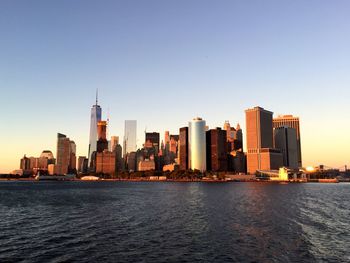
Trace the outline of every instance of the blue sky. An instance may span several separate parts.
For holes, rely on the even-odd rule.
[[[0,123],[0,172],[6,172],[19,167],[19,159],[22,155],[37,156],[43,150],[48,148],[56,154],[56,133],[61,131],[77,142],[78,155],[87,155],[90,109],[95,99],[95,89],[99,89],[100,96],[99,100],[105,117],[109,108],[110,115],[110,135],[123,136],[123,124],[125,119],[138,119],[139,145],[143,140],[143,130],[175,133],[193,117],[198,115],[204,118],[210,127],[222,126],[225,120],[230,120],[231,124],[241,123],[245,128],[244,109],[259,105],[278,114],[293,114],[301,117],[302,147],[304,164],[324,164],[337,167],[350,162],[350,140],[348,135],[350,114],[349,100],[350,96],[350,2],[345,1],[129,1],[9,1],[1,0],[0,5]]]

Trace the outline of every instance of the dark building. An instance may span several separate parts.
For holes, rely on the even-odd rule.
[[[160,134],[156,132],[151,132],[153,133],[145,133],[145,148],[150,148],[154,147],[155,148],[157,153],[159,152],[160,142]]]
[[[102,153],[104,150],[108,150],[108,143],[106,135],[107,129],[107,122],[105,121],[99,121],[98,123],[97,130],[98,136],[97,147],[97,151],[98,153]]]
[[[207,170],[212,171],[226,171],[228,170],[227,159],[227,154],[226,131],[221,129],[222,128],[218,128],[216,129],[212,129],[206,132],[206,143],[207,151],[206,149],[207,155]]]
[[[179,141],[179,154],[180,170],[188,170],[189,168],[189,144],[188,142],[189,138],[188,127],[182,127],[184,128],[180,128]]]

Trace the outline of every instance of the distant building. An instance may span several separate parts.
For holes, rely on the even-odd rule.
[[[136,135],[137,128],[137,124],[136,120],[127,120],[125,121],[124,138],[124,142],[123,149],[124,147],[124,152],[123,156],[124,156],[129,153],[134,152],[137,150]]]
[[[154,132],[150,133],[151,132],[146,132],[145,135],[145,148],[155,148],[156,152],[156,154],[158,154],[160,145],[160,134],[158,132]]]
[[[138,171],[144,171],[155,170],[155,161],[153,160],[148,159],[140,161],[139,160],[138,167]]]
[[[131,152],[127,154],[126,158],[127,170],[130,171],[137,171],[137,168],[136,163],[137,157],[136,152]]]
[[[282,152],[283,156],[283,162],[284,166],[289,168],[296,169],[298,168],[298,146],[297,133],[295,129],[287,126],[283,126],[285,127],[279,127],[274,129],[274,138],[275,148],[279,149]]]
[[[40,158],[47,158],[48,160],[48,164],[55,164],[56,161],[53,154],[50,150],[45,150],[41,153]]]
[[[107,122],[105,121],[99,121],[97,125],[98,136],[97,147],[97,152],[103,152],[104,150],[108,150],[108,143],[106,134],[107,132]]]
[[[76,145],[74,141],[70,141],[70,156],[69,169],[69,173],[76,173],[77,168],[76,165],[77,167],[76,160]]]
[[[116,164],[115,165],[116,159],[116,157],[114,152],[111,152],[106,149],[102,152],[97,152],[96,157],[96,173],[99,174],[101,174],[99,173],[113,175],[115,174],[115,170]]]
[[[84,174],[88,172],[88,159],[84,156],[79,156],[78,161],[78,168],[77,166],[78,173],[80,173]]]
[[[205,135],[206,129],[206,125],[205,121],[198,117],[193,119],[193,120],[189,122],[189,155],[190,159],[189,163],[192,170],[196,169],[202,171],[200,172],[206,171],[206,133]]]
[[[254,174],[258,170],[273,170],[278,169],[283,166],[283,158],[281,152],[273,148],[273,128],[272,119],[273,113],[264,109],[260,107],[255,107],[255,108],[246,110],[247,140],[247,172],[250,174]]]
[[[113,151],[111,152],[115,151],[116,146],[119,144],[119,137],[117,136],[111,136],[110,147],[110,151]]]
[[[298,166],[301,167],[302,167],[302,158],[301,147],[300,128],[300,124],[299,117],[296,117],[292,115],[282,115],[275,118],[273,120],[273,127],[276,128],[287,126],[296,130],[297,142],[298,162]]]
[[[102,114],[102,110],[100,106],[98,104],[98,95],[96,92],[96,101],[95,105],[93,105],[91,110],[90,125],[90,129],[89,146],[88,157],[89,161],[89,165],[90,165],[93,152],[97,151],[97,138],[98,140],[97,133],[97,124],[100,120],[101,122]]]
[[[176,157],[177,156],[178,150],[179,135],[170,135],[169,148],[169,152],[173,153]]]
[[[24,156],[20,161],[20,169],[24,171],[26,171],[30,170],[30,159],[26,157],[26,155],[24,155]]]
[[[212,171],[228,171],[227,150],[227,131],[221,129],[220,127],[216,129],[212,129],[206,132],[206,142],[207,170]]]
[[[180,128],[179,134],[180,132],[179,139],[179,156],[180,170],[188,170],[189,168],[189,134],[188,127],[182,127],[184,128]]]
[[[57,155],[56,153],[57,159],[57,174],[67,174],[70,163],[70,159],[71,155],[70,156],[71,151],[71,147],[69,138],[66,137],[66,135],[58,133],[57,136]]]

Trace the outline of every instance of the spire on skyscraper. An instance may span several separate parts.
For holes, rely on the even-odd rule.
[[[98,87],[96,90],[96,105],[98,105]]]

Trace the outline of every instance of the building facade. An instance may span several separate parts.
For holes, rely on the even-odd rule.
[[[188,170],[189,168],[189,134],[188,127],[181,127],[179,131],[179,160],[180,170]]]
[[[124,156],[129,153],[134,152],[137,150],[136,134],[137,134],[137,124],[136,120],[127,120],[125,121],[124,138],[124,143],[123,148],[124,152],[123,156]]]
[[[190,169],[195,170],[200,170],[201,172],[206,171],[206,122],[201,118],[198,117],[193,119],[193,120],[189,122],[189,155],[190,159],[189,163],[190,165]]]
[[[221,129],[220,127],[216,129],[212,129],[206,132],[206,142],[207,166],[207,170],[212,171],[228,171],[227,148],[227,131]]]
[[[299,162],[297,134],[296,129],[288,127],[289,126],[285,126],[283,127],[279,127],[274,129],[274,138],[275,148],[279,149],[282,153],[283,157],[283,162],[284,166],[289,168],[296,169],[299,167]]]
[[[246,110],[245,113],[246,113],[247,139],[247,172],[250,174],[254,174],[258,170],[270,170],[279,169],[283,164],[283,158],[281,153],[277,150],[273,149],[273,126],[272,119],[273,113],[264,109],[260,107],[255,107],[255,108]]]
[[[298,167],[302,167],[302,159],[300,131],[300,124],[299,117],[296,117],[292,115],[282,115],[275,118],[273,120],[273,127],[276,128],[287,126],[296,130],[297,142],[298,163]]]
[[[100,120],[101,122],[102,114],[102,110],[100,106],[98,104],[98,99],[96,95],[96,104],[92,106],[90,120],[90,128],[89,147],[88,154],[89,164],[90,166],[92,154],[97,150],[97,142],[98,138],[97,133],[97,124]]]

